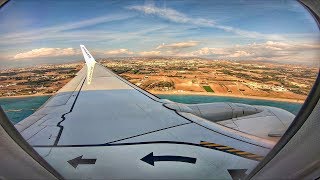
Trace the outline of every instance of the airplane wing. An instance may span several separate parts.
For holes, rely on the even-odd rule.
[[[275,142],[229,128],[207,120],[194,114],[191,108],[161,99],[143,90],[127,81],[95,61],[87,49],[81,45],[81,49],[86,61],[86,67],[79,71],[76,77],[63,87],[32,115],[15,125],[21,134],[47,162],[67,179],[101,179],[105,178],[154,179],[164,178],[175,179],[187,178],[192,179],[200,179],[209,178],[226,179],[248,174],[270,150],[274,146]]]

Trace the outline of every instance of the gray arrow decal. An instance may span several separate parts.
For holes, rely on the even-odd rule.
[[[97,159],[82,159],[83,155],[80,156],[75,158],[68,161],[69,164],[75,168],[78,168],[76,167],[80,164],[95,164],[96,160]]]

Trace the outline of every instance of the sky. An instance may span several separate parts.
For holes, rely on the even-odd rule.
[[[138,0],[104,1],[96,0],[84,1],[80,0],[76,1],[32,0],[25,1],[19,0],[12,0],[0,9],[0,69],[7,68],[49,63],[62,63],[82,60],[79,44],[84,44],[91,53],[97,58],[110,57],[143,56],[167,56],[200,57],[212,59],[237,60],[271,61],[279,63],[298,63],[312,65],[319,65],[320,36],[317,24],[307,10],[296,1],[282,0],[273,1],[233,0],[224,1],[194,0],[146,1]]]

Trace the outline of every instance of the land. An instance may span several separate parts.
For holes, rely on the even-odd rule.
[[[41,95],[52,94],[56,92],[61,88],[73,78],[75,77],[77,72],[83,67],[83,63],[74,63],[70,64],[50,65],[45,65],[32,67],[12,69],[8,69],[0,71],[0,97],[8,97],[31,96],[36,96]]]
[[[109,68],[132,83],[154,94],[208,95],[219,96],[228,96],[246,98],[264,99],[295,102],[303,102],[307,96],[316,78],[318,72],[318,68],[299,65],[278,64],[267,62],[212,60],[197,58],[161,57],[128,57],[124,58],[109,58],[99,59],[100,63]],[[74,64],[51,65],[39,66],[31,68],[24,68],[4,70],[0,72],[0,97],[12,96],[53,94],[74,77],[79,70],[83,67],[84,63],[72,63]]]

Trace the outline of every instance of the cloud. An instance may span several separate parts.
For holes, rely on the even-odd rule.
[[[213,48],[205,47],[203,48],[202,48],[196,51],[192,52],[191,51],[191,55],[198,56],[206,56],[214,54],[215,55],[223,55],[227,53],[224,49],[220,48]]]
[[[105,23],[122,20],[128,19],[130,16],[126,15],[106,15],[108,16],[103,16],[91,18],[86,18],[88,19],[77,21],[79,22],[73,22],[56,25],[51,26],[47,27],[34,29],[32,30],[19,32],[9,33],[1,35],[1,40],[0,44],[11,44],[31,42],[37,40],[46,39],[46,40],[50,39],[54,39],[58,38],[62,40],[66,40],[63,38],[67,38],[71,37],[73,39],[77,38],[79,39],[83,37],[87,37],[90,35],[81,34],[81,36],[77,35],[78,31],[74,36],[74,32],[70,32],[68,31],[73,31],[78,29]],[[109,35],[111,39],[112,36],[109,34],[104,33],[103,35]]]
[[[241,51],[236,51],[233,53],[226,56],[227,57],[235,58],[240,57],[248,57],[252,55],[253,54],[245,51],[243,51],[239,50]]]
[[[50,57],[67,56],[71,56],[80,54],[79,50],[76,50],[72,48],[41,48],[37,49],[33,49],[33,50],[20,53],[16,54],[13,58],[14,59],[28,59],[44,57]]]
[[[189,56],[210,57],[220,59],[245,60],[262,60],[279,61],[279,60],[295,62],[296,61],[306,62],[307,61],[314,61],[315,57],[319,56],[320,45],[316,44],[296,43],[282,42],[269,41],[262,43],[253,43],[245,45],[238,45],[230,47],[222,48],[216,48],[204,47],[198,50],[183,54],[185,56]]]
[[[160,56],[161,54],[161,52],[159,51],[144,51],[137,53],[138,55],[143,56]]]
[[[135,53],[133,52],[132,52],[127,49],[118,49],[116,50],[111,50],[104,52],[104,54],[113,56],[114,55],[132,55]]]
[[[275,34],[265,34],[253,31],[249,31],[229,26],[222,25],[217,23],[213,20],[203,18],[199,18],[189,17],[189,16],[174,9],[168,8],[163,8],[157,7],[153,4],[147,4],[145,5],[141,5],[129,6],[128,9],[137,11],[150,15],[154,15],[166,20],[177,23],[186,24],[190,24],[198,26],[215,28],[218,29],[245,37],[252,38],[276,40],[284,40],[285,38],[279,35]]]
[[[254,60],[259,61],[263,60],[272,61],[292,63],[299,62],[306,62],[312,63],[318,60],[320,47],[320,44],[296,43],[288,42],[268,41],[260,43],[253,43],[242,45],[238,45],[226,47],[203,47],[199,49],[192,50],[183,48],[194,47],[200,43],[196,41],[184,41],[186,42],[181,42],[158,46],[158,47],[149,51],[133,51],[125,48],[103,51],[96,51],[101,56],[113,56],[117,57],[126,56],[180,56],[205,57],[214,59],[237,60]],[[64,57],[78,55],[82,54],[78,49],[68,48],[39,48],[28,51],[19,53],[11,57],[14,59],[30,59],[44,57]],[[175,49],[180,49],[180,51]]]
[[[196,46],[200,43],[197,41],[189,41],[185,42],[181,42],[169,44],[164,44],[160,45],[155,49],[164,49],[166,48],[169,49],[167,48],[172,49],[180,49],[192,47]]]
[[[183,42],[174,43],[168,44],[164,44],[159,46],[153,50],[137,52],[131,51],[127,49],[123,49],[111,50],[103,53],[104,55],[111,56],[124,56],[128,55],[133,56],[172,56],[195,57],[203,57],[215,59],[234,60],[239,60],[270,61],[288,63],[303,62],[312,63],[316,61],[319,55],[320,45],[316,44],[300,43],[285,42],[273,41],[267,41],[260,43],[253,43],[242,45],[236,45],[222,48],[218,47],[203,47],[199,49],[192,50],[184,48],[195,47],[200,43],[196,41],[185,41]]]
[[[155,15],[162,18],[178,23],[191,23],[196,25],[205,26],[210,26],[214,24],[215,22],[211,20],[209,20],[202,18],[191,18],[184,14],[173,9],[167,8],[159,8],[155,6],[152,4],[147,4],[149,5],[139,6],[140,5],[132,6],[128,7],[128,9],[139,11],[144,13],[147,14]]]
[[[100,53],[101,55],[117,57],[130,56],[159,56],[163,54],[161,53],[163,52],[154,50],[150,51],[147,51],[135,52],[128,49],[121,48],[121,49],[110,50]]]

